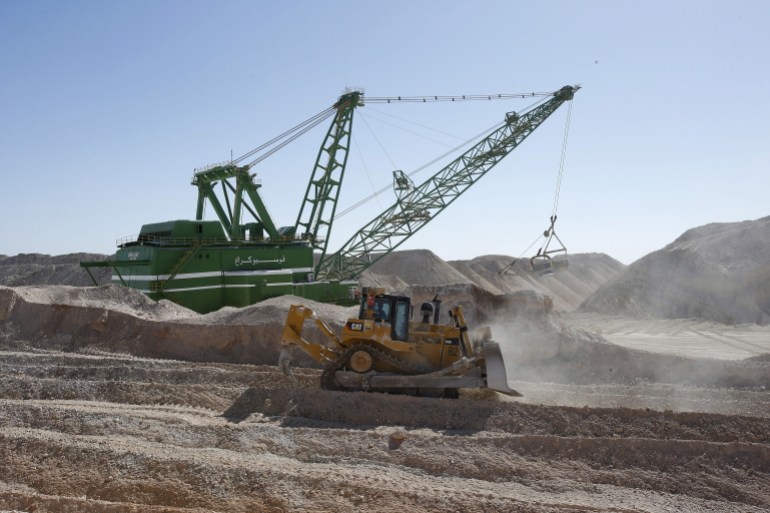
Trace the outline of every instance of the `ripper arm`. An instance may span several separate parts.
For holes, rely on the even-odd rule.
[[[343,347],[338,337],[324,321],[316,317],[312,310],[300,305],[291,305],[282,334],[282,343],[283,347],[279,359],[279,366],[285,374],[290,375],[291,358],[294,347],[298,347],[316,361],[322,364],[326,364],[336,360],[338,356],[338,350]],[[331,348],[319,343],[311,342],[303,338],[301,333],[305,322],[307,318],[312,318],[319,330],[333,342],[335,347]]]

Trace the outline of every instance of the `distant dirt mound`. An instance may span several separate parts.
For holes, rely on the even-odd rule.
[[[375,273],[370,270],[366,270],[362,274],[359,280],[359,284],[364,287],[384,288],[389,294],[403,295],[407,295],[410,288],[409,284],[397,276],[391,275],[383,275]]]
[[[21,254],[14,256],[0,256],[0,285],[11,286],[36,285],[57,285],[90,286],[94,284],[87,271],[78,264],[82,261],[99,261],[109,259],[107,255],[84,253],[74,253],[70,254],[53,256],[41,254]],[[111,278],[111,268],[97,268],[90,270],[99,285],[108,284]]]
[[[49,305],[61,307],[73,307],[90,308],[116,312],[154,321],[171,321],[188,318],[196,314],[191,310],[166,300],[156,302],[137,290],[115,285],[107,285],[99,287],[81,287],[61,285],[51,286],[29,286],[10,288],[0,288],[0,295],[15,297],[11,301],[11,307],[15,306],[17,299],[33,304]]]
[[[689,230],[669,245],[644,257],[631,265],[620,275],[602,287],[582,304],[582,310],[615,315],[650,316],[666,318],[700,318],[728,324],[737,323],[754,323],[764,325],[770,323],[770,216],[758,220],[733,223],[713,223]]]
[[[429,250],[410,250],[394,252],[381,259],[370,268],[371,272],[380,275],[392,275],[411,285],[428,285],[432,286],[466,284],[473,282]]]
[[[520,294],[524,291],[532,291],[539,295],[552,297],[555,310],[572,311],[601,286],[621,272],[625,268],[623,264],[604,254],[578,254],[569,256],[569,267],[551,276],[541,276],[531,271],[528,259],[522,259],[510,267],[514,257],[499,255],[482,256],[466,261],[454,261],[446,262],[428,250],[412,250],[391,253],[371,267],[373,282],[378,286],[384,286],[390,290],[402,291],[407,283],[417,287],[442,287],[461,288],[475,287],[498,297],[513,293]]]
[[[757,307],[766,314],[770,314],[770,260],[753,271],[746,272],[742,278],[744,292],[753,297],[756,302]]]
[[[569,267],[550,276],[542,276],[531,271],[528,259],[519,259],[510,265],[515,260],[510,256],[494,255],[481,256],[468,261],[451,261],[450,265],[480,287],[494,293],[503,294],[518,291],[529,290],[552,297],[555,310],[570,311],[575,309],[601,286],[622,272],[626,268],[622,263],[604,254],[593,253],[569,255]]]

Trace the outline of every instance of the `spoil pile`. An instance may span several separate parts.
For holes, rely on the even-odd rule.
[[[493,293],[504,294],[526,290],[530,290],[552,298],[555,310],[570,311],[575,309],[601,286],[624,270],[623,264],[607,255],[598,253],[569,255],[569,267],[546,277],[532,271],[529,259],[514,259],[508,256],[494,255],[481,256],[468,261],[456,261],[448,262],[451,266],[470,279],[478,286]]]
[[[691,229],[667,246],[642,258],[629,266],[624,272],[604,285],[582,304],[581,310],[613,315],[643,317],[648,316],[666,318],[700,318],[727,324],[740,323],[753,323],[763,325],[770,323],[770,216],[757,220],[732,223],[714,223]]]
[[[576,308],[602,285],[623,271],[625,265],[604,254],[578,254],[569,256],[569,267],[550,276],[543,276],[532,272],[528,259],[516,260],[510,256],[496,255],[481,256],[473,259],[446,262],[428,250],[410,250],[391,253],[371,267],[372,274],[395,276],[401,281],[415,286],[439,288],[475,288],[493,295],[504,296],[529,291],[552,298],[554,310],[570,311]]]
[[[35,253],[31,254],[20,254],[13,256],[0,256],[0,285],[10,286],[37,285],[57,285],[90,286],[94,284],[85,269],[81,268],[79,264],[82,261],[99,261],[108,259],[106,255],[86,253],[77,253],[54,256]],[[111,272],[110,268],[98,268],[90,270],[99,285],[110,283]]]
[[[407,283],[413,285],[431,285],[435,286],[465,284],[469,284],[473,282],[429,250],[408,250],[391,253],[375,263],[370,269],[374,274],[395,276]]]

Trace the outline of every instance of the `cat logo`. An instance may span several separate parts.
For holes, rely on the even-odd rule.
[[[348,322],[348,328],[352,331],[363,331],[364,328],[364,324],[360,322]]]

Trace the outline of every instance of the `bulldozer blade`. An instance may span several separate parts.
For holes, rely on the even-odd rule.
[[[522,397],[522,394],[514,390],[509,387],[505,365],[500,348],[498,343],[490,341],[484,344],[484,351],[486,371],[487,388],[508,395],[516,397]]]

